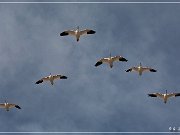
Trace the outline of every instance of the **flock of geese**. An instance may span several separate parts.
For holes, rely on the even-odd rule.
[[[67,30],[61,33],[60,32],[60,36],[65,36],[70,35],[75,37],[77,42],[79,41],[81,36],[83,35],[94,34],[97,32],[95,31],[90,29],[80,30],[78,25],[77,30]],[[104,63],[110,64],[109,65],[110,69],[111,68],[113,67],[113,63],[115,62],[122,61],[120,62],[125,62],[129,61],[125,58],[121,56],[116,56],[112,57],[110,53],[110,56],[106,58],[102,58],[96,62],[95,67],[97,67]],[[168,98],[173,97],[175,97],[180,96],[180,93],[170,93],[168,94],[166,89],[166,93],[162,94],[163,93],[151,93],[147,95],[150,97],[158,97],[164,100],[164,103],[167,103]],[[45,81],[49,81],[51,84],[52,85],[54,84],[54,80],[61,79],[67,79],[67,76],[61,75],[51,75],[51,72],[50,75],[46,77],[44,77],[38,80],[35,84],[39,84],[45,82]],[[143,67],[141,63],[136,67],[132,67],[126,70],[126,72],[130,72],[134,71],[138,72],[139,76],[141,76],[143,72],[147,71],[152,72],[156,72],[158,71],[154,69],[149,67]],[[0,108],[4,108],[7,111],[9,111],[10,108],[14,108],[21,109],[20,105],[9,103],[5,101],[5,102],[0,104]]]

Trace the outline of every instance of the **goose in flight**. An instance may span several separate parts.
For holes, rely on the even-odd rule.
[[[165,94],[157,93],[148,94],[149,97],[159,97],[163,99],[165,104],[166,103],[167,103],[168,98],[173,97],[175,97],[180,96],[180,93],[172,93],[168,94],[167,91],[167,89]]]
[[[139,73],[140,77],[144,71],[156,72],[158,71],[152,68],[146,67],[144,67],[142,66],[140,62],[140,65],[137,67],[133,67],[125,71],[128,72],[135,71]]]
[[[76,37],[77,43],[79,40],[81,35],[92,34],[94,34],[97,33],[93,30],[89,29],[80,30],[79,27],[79,25],[76,30],[68,30],[61,33],[60,32],[60,36],[64,36],[71,35]]]
[[[22,108],[18,105],[16,104],[7,103],[5,100],[5,103],[0,103],[0,108],[5,108],[7,112],[8,110],[9,112],[9,109],[14,107],[20,109]]]
[[[110,53],[110,57],[107,58],[103,58],[98,61],[97,62],[95,65],[96,67],[102,64],[103,63],[108,63],[111,69],[113,67],[113,63],[114,61],[118,61],[127,62],[128,60],[121,56],[117,56],[111,57],[111,55]]]
[[[44,81],[50,81],[51,85],[55,84],[54,83],[54,80],[57,79],[67,79],[67,77],[62,75],[51,75],[51,72],[50,75],[46,77],[44,77],[36,82],[36,84],[39,84],[43,82]]]

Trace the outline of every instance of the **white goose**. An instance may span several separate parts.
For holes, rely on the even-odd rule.
[[[95,65],[96,67],[102,64],[103,63],[108,63],[111,69],[113,67],[113,63],[114,61],[118,61],[127,62],[128,60],[121,56],[117,56],[111,57],[111,55],[110,53],[110,57],[107,58],[103,58],[98,61],[97,62]]]
[[[36,84],[39,84],[43,82],[44,81],[50,81],[52,86],[54,84],[54,80],[57,79],[67,79],[67,77],[62,75],[51,75],[51,72],[50,75],[46,77],[44,77],[36,82]]]
[[[16,104],[7,103],[5,100],[5,103],[1,103],[0,106],[0,108],[5,108],[7,112],[8,110],[9,112],[9,109],[14,107],[20,109],[22,108],[18,105]]]
[[[143,67],[141,64],[140,62],[140,65],[137,67],[133,67],[125,71],[128,72],[135,71],[139,73],[140,77],[144,71],[156,72],[158,71],[154,69],[149,67]]]
[[[81,35],[89,34],[93,34],[97,33],[93,30],[87,29],[80,31],[79,26],[78,26],[76,30],[68,30],[61,33],[60,32],[60,36],[64,36],[71,35],[76,37],[77,43],[79,40]]]
[[[168,98],[173,97],[175,97],[180,96],[180,93],[173,93],[167,94],[167,89],[165,94],[157,93],[148,94],[148,96],[153,97],[159,97],[163,99],[165,104],[166,103],[167,103]]]

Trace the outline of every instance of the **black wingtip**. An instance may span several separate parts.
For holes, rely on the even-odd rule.
[[[148,94],[149,97],[158,97],[154,94]]]
[[[150,72],[156,72],[158,71],[154,69],[150,69]]]
[[[64,32],[60,33],[60,36],[67,36],[69,34],[67,32]]]
[[[21,109],[21,107],[17,105],[15,105],[16,108]]]
[[[95,34],[97,32],[93,30],[91,30],[86,33],[88,34]]]
[[[130,69],[126,70],[126,72],[131,72],[132,70],[133,69]]]
[[[175,96],[175,97],[180,96],[180,93],[177,93]]]
[[[119,59],[119,61],[127,62],[128,60],[122,57],[122,58]]]
[[[95,64],[95,68],[96,67],[102,64],[102,62],[98,62]]]
[[[65,76],[61,76],[60,79],[67,79],[67,77]]]
[[[39,84],[43,82],[43,80],[39,80],[34,84]]]

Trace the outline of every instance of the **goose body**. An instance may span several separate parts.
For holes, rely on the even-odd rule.
[[[180,96],[180,93],[170,93],[168,94],[166,90],[166,93],[162,94],[160,93],[156,93],[148,94],[149,97],[159,97],[164,100],[164,103],[167,103],[168,98],[173,97],[175,97]]]
[[[51,85],[55,84],[54,83],[54,80],[59,79],[67,79],[67,77],[62,75],[52,75],[50,74],[49,76],[41,78],[41,79],[36,82],[36,84],[39,84],[44,82],[45,81],[50,81]]]
[[[5,100],[5,103],[0,103],[0,108],[3,108],[7,110],[5,111],[9,111],[9,109],[14,107],[18,109],[22,109],[21,108],[19,105],[15,104],[7,103]]]
[[[61,33],[60,32],[60,36],[66,36],[68,35],[75,36],[78,43],[79,40],[81,35],[91,34],[95,34],[96,32],[94,30],[88,29],[80,30],[78,26],[76,30],[68,30]]]
[[[140,62],[139,66],[130,68],[127,70],[126,71],[126,72],[130,72],[134,71],[138,72],[140,76],[141,76],[144,71],[156,72],[158,71],[154,69],[149,67],[143,67]]]
[[[127,62],[128,60],[121,56],[117,56],[111,57],[111,55],[110,53],[110,57],[106,58],[103,58],[97,61],[95,65],[96,67],[101,65],[101,64],[105,63],[109,64],[110,68],[114,67],[113,66],[113,62],[118,61]]]

